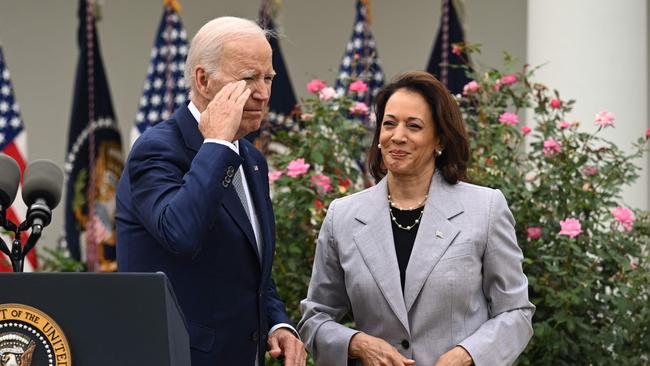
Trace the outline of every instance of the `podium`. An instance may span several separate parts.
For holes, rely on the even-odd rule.
[[[191,365],[189,339],[184,318],[166,276],[161,273],[0,273],[0,349],[24,351],[23,359],[32,359],[32,365],[97,366],[133,365],[182,366]],[[27,347],[27,341],[31,338],[37,349]],[[63,347],[64,337],[69,345],[69,350]],[[32,308],[44,313],[33,312]]]

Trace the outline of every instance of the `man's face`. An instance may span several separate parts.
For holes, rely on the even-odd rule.
[[[251,93],[243,109],[242,120],[237,134],[236,139],[243,137],[249,133],[259,129],[270,97],[272,80],[275,75],[272,64],[272,51],[268,41],[262,36],[252,35],[236,39],[225,43],[222,50],[218,72],[209,79],[210,90],[215,91],[211,98],[228,83],[245,80]]]

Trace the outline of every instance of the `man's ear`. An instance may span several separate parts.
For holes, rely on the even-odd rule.
[[[201,95],[205,96],[209,94],[209,76],[207,72],[204,67],[200,65],[196,65],[194,69],[194,74],[196,85],[197,90]]]

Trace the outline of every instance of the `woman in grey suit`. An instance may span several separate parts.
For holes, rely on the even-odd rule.
[[[526,278],[522,270],[523,255],[516,241],[513,217],[500,191],[466,183],[466,168],[470,156],[466,130],[457,104],[444,86],[430,74],[423,72],[407,72],[381,90],[377,98],[377,126],[369,159],[369,168],[378,184],[361,192],[332,202],[320,232],[312,275],[307,297],[301,304],[303,316],[298,329],[318,366],[344,366],[350,364],[403,366],[410,365],[510,365],[523,350],[532,336],[531,320],[535,309],[528,299]],[[353,315],[356,330],[341,324],[345,315]]]

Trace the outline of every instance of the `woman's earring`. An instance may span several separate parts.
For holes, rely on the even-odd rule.
[[[443,151],[442,147],[441,149],[437,150],[436,150],[435,154],[436,152],[437,157],[440,157],[442,155]]]
[[[379,149],[383,148],[382,147],[381,143],[378,143],[377,148]]]

